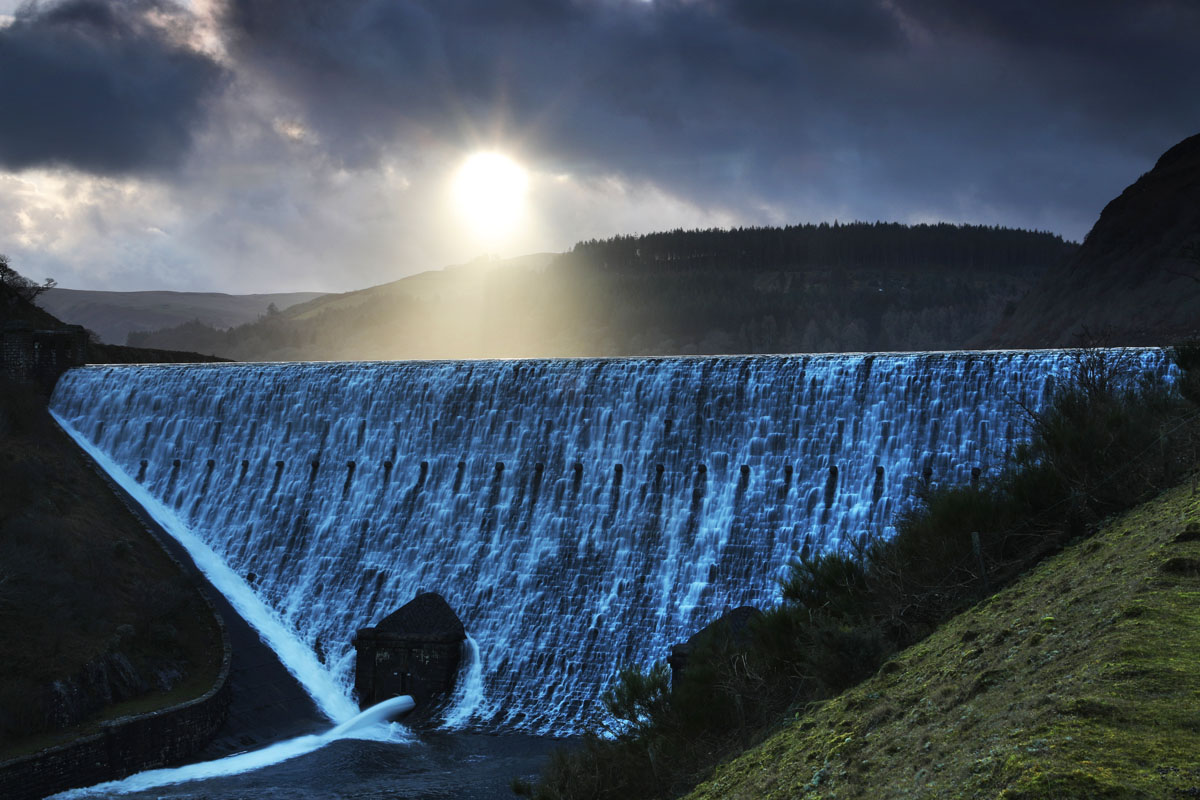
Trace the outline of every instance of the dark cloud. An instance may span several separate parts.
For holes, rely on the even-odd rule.
[[[222,85],[226,73],[215,61],[184,44],[192,21],[189,15],[170,3],[153,0],[68,0],[47,5],[27,5],[17,12],[14,23],[0,30],[0,110],[6,121],[0,128],[0,166],[10,169],[62,165],[101,175],[158,172],[175,168],[189,151],[196,127],[204,119],[205,103]]]
[[[69,285],[64,263],[97,273],[84,284],[189,288],[276,287],[346,289],[471,257],[483,249],[561,249],[580,239],[665,227],[850,219],[947,220],[1036,227],[1081,239],[1104,206],[1174,142],[1200,130],[1200,72],[1194,66],[1200,8],[1194,0],[794,0],[212,0],[181,8],[160,0],[79,0],[26,7],[0,35],[0,225],[34,275],[50,273]],[[501,244],[481,243],[455,214],[447,179],[462,154],[498,146],[536,169],[525,225]],[[99,174],[155,174],[156,181],[70,180],[35,190],[3,169],[55,163]],[[218,63],[190,48],[200,30],[224,48]]]
[[[667,0],[652,3],[539,0],[487,3],[359,0],[331,5],[320,0],[233,0],[226,5],[225,21],[236,54],[307,105],[310,117],[332,145],[354,162],[371,157],[371,148],[401,132],[424,131],[461,138],[504,134],[525,139],[541,153],[572,163],[627,170],[645,166],[644,157],[665,146],[684,154],[743,139],[744,130],[773,129],[796,113],[793,103],[808,94],[807,85],[837,74],[827,63],[843,60],[851,43],[860,51],[901,41],[895,23],[871,3],[824,2],[785,12],[766,2],[734,7]]]
[[[952,211],[949,194],[977,191],[995,207],[1046,205],[1025,215],[1026,221],[1084,205],[1088,218],[1133,176],[1104,173],[1087,182],[1071,178],[1073,159],[1114,155],[1148,160],[1199,126],[1200,72],[1191,67],[1198,14],[1190,0],[1068,2],[1031,0],[960,3],[949,0],[807,0],[788,4],[763,0],[490,0],[356,0],[334,4],[318,0],[228,0],[223,19],[236,55],[300,102],[334,154],[352,164],[369,163],[394,138],[428,136],[469,146],[472,138],[516,141],[544,163],[582,174],[613,172],[639,177],[693,197],[722,198],[733,207],[751,198],[785,207],[805,193],[825,195],[831,206],[882,214],[904,205]],[[1010,178],[1014,164],[1036,169],[1023,187]]]
[[[811,0],[789,3],[776,0],[742,0],[728,5],[727,16],[738,25],[755,30],[768,37],[786,36],[801,41],[833,43],[857,51],[872,48],[895,46],[904,40],[896,16],[878,2],[848,2],[844,0]]]
[[[1196,91],[1200,83],[1195,65],[1196,37],[1200,32],[1200,5],[1190,0],[1154,0],[1132,3],[1121,0],[1093,0],[1087,4],[1071,0],[1011,0],[1007,2],[961,3],[950,0],[903,0],[907,7],[942,38],[993,49],[1015,65],[1026,65],[1040,79],[1029,83],[1031,106],[1047,98],[1105,128],[1126,133],[1148,122],[1151,127],[1169,119],[1185,119],[1197,125]]]

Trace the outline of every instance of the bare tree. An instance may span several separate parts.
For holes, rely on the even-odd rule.
[[[23,276],[10,265],[8,257],[0,253],[0,285],[13,294],[28,302],[32,302],[39,296],[57,285],[55,279],[47,278],[43,284],[39,284],[32,280]]]

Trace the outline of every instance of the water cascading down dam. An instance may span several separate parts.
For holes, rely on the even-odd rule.
[[[1021,407],[1038,408],[1071,358],[1062,351],[984,353],[519,361],[105,366],[74,369],[61,378],[51,405],[58,419],[119,480],[156,500],[171,517],[168,530],[196,537],[290,639],[287,647],[269,638],[289,668],[306,659],[329,680],[307,684],[325,708],[347,705],[353,674],[352,634],[424,591],[439,591],[460,615],[477,649],[483,692],[457,720],[490,729],[569,735],[596,711],[596,699],[624,664],[647,665],[730,607],[775,603],[786,563],[804,548],[830,548],[867,530],[885,533],[921,482],[963,483],[998,466],[1023,434]],[[1164,369],[1160,350],[1141,351],[1146,367]]]

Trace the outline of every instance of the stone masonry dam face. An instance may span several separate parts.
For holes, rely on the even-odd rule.
[[[72,434],[106,458],[115,478],[141,486],[238,576],[346,695],[353,681],[352,635],[424,591],[439,591],[459,614],[479,652],[483,692],[469,711],[470,724],[487,729],[570,735],[597,711],[597,698],[624,664],[647,666],[729,607],[774,604],[786,564],[804,548],[829,549],[867,530],[886,534],[926,474],[936,483],[968,483],[973,470],[994,471],[1024,434],[1021,407],[1038,408],[1070,367],[1070,354],[1060,351],[588,360],[101,366],[70,370],[59,382],[51,408]],[[1166,369],[1161,350],[1137,352],[1147,369]]]

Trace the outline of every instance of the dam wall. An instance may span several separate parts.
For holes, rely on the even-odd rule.
[[[466,718],[470,727],[557,735],[577,732],[596,713],[598,696],[624,664],[648,665],[728,608],[776,603],[787,562],[805,550],[832,549],[863,533],[890,535],[893,521],[924,483],[964,483],[997,470],[1026,432],[1027,411],[1043,404],[1073,361],[1063,350],[975,353],[513,361],[96,366],[70,370],[59,382],[51,407],[70,432],[105,459],[109,472],[162,506],[176,528],[199,541],[294,645],[330,679],[314,692],[352,694],[353,634],[424,591],[437,591],[451,603],[478,648],[484,690]],[[1167,368],[1161,350],[1137,352],[1147,370]]]

